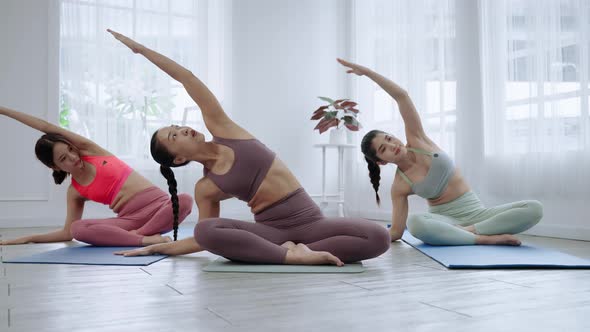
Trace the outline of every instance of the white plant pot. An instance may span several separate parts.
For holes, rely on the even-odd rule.
[[[330,131],[330,135],[329,142],[331,144],[347,144],[347,137],[346,130],[343,126],[338,128],[334,128]]]

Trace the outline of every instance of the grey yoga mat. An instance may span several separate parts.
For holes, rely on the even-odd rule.
[[[263,264],[241,263],[233,262],[221,257],[220,257],[204,268],[203,271],[210,272],[223,272],[246,273],[360,273],[365,271],[365,269],[361,262],[345,264],[344,266],[340,267],[329,265],[279,265]]]

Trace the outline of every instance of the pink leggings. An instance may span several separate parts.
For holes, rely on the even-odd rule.
[[[77,240],[98,246],[142,246],[142,237],[169,232],[173,227],[173,218],[172,205],[169,195],[154,185],[138,193],[125,204],[116,218],[75,220],[71,226],[71,234]],[[179,201],[179,224],[191,213],[193,202],[191,195],[181,194],[177,196]],[[137,234],[130,233],[131,230],[136,230]]]

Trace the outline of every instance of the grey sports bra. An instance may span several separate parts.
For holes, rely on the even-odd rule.
[[[411,187],[413,192],[417,195],[426,199],[434,199],[440,197],[447,186],[449,181],[454,173],[454,163],[447,154],[442,151],[438,152],[429,152],[424,150],[412,148],[407,148],[407,150],[426,155],[432,156],[432,162],[429,170],[424,180],[418,183],[413,183],[398,167],[397,171],[402,177]]]

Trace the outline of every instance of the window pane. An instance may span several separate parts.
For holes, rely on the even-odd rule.
[[[156,11],[164,13],[168,11],[168,0],[137,0],[136,3],[137,8],[147,10]]]
[[[505,81],[506,100],[509,101],[528,99],[537,96],[537,88],[538,84],[536,82],[516,81]]]
[[[74,40],[79,41],[92,41],[95,39],[97,30],[96,21],[97,9],[96,7],[82,4],[78,4],[63,2],[61,10],[61,14],[62,20],[70,21],[73,24],[63,25],[60,31],[60,37],[62,41]]]
[[[506,115],[505,120],[519,120],[535,118],[538,116],[538,108],[536,104],[525,104],[527,105],[512,106],[506,108]]]
[[[154,130],[164,125],[182,122],[185,117],[185,108],[196,106],[182,86],[160,71],[152,64],[135,55],[104,31],[108,27],[126,34],[144,44],[153,47],[189,68],[193,68],[197,57],[194,45],[197,41],[196,18],[176,17],[168,13],[168,1],[101,1],[91,5],[82,2],[66,1],[61,2],[60,35],[60,124],[93,140],[121,157],[136,160],[149,159],[149,137]],[[199,111],[186,112],[186,124],[198,129],[202,124]],[[196,1],[188,0],[179,5],[187,8],[196,8]],[[139,8],[133,8],[134,2]]]
[[[549,102],[544,104],[544,117],[548,118],[557,117],[579,117],[581,114],[581,107],[580,98],[570,98],[566,99],[557,100],[553,102]]]
[[[187,15],[191,15],[191,16],[195,14],[195,8],[196,10],[195,2],[192,0],[174,0],[170,2],[171,8],[172,13],[177,14]]]
[[[373,103],[374,107],[374,122],[380,122],[393,120],[393,114],[398,112],[397,105],[392,102],[392,98],[383,90],[380,89],[376,91],[375,90]]]
[[[133,0],[101,0],[100,3],[106,6],[124,7],[127,8],[133,8]]]

